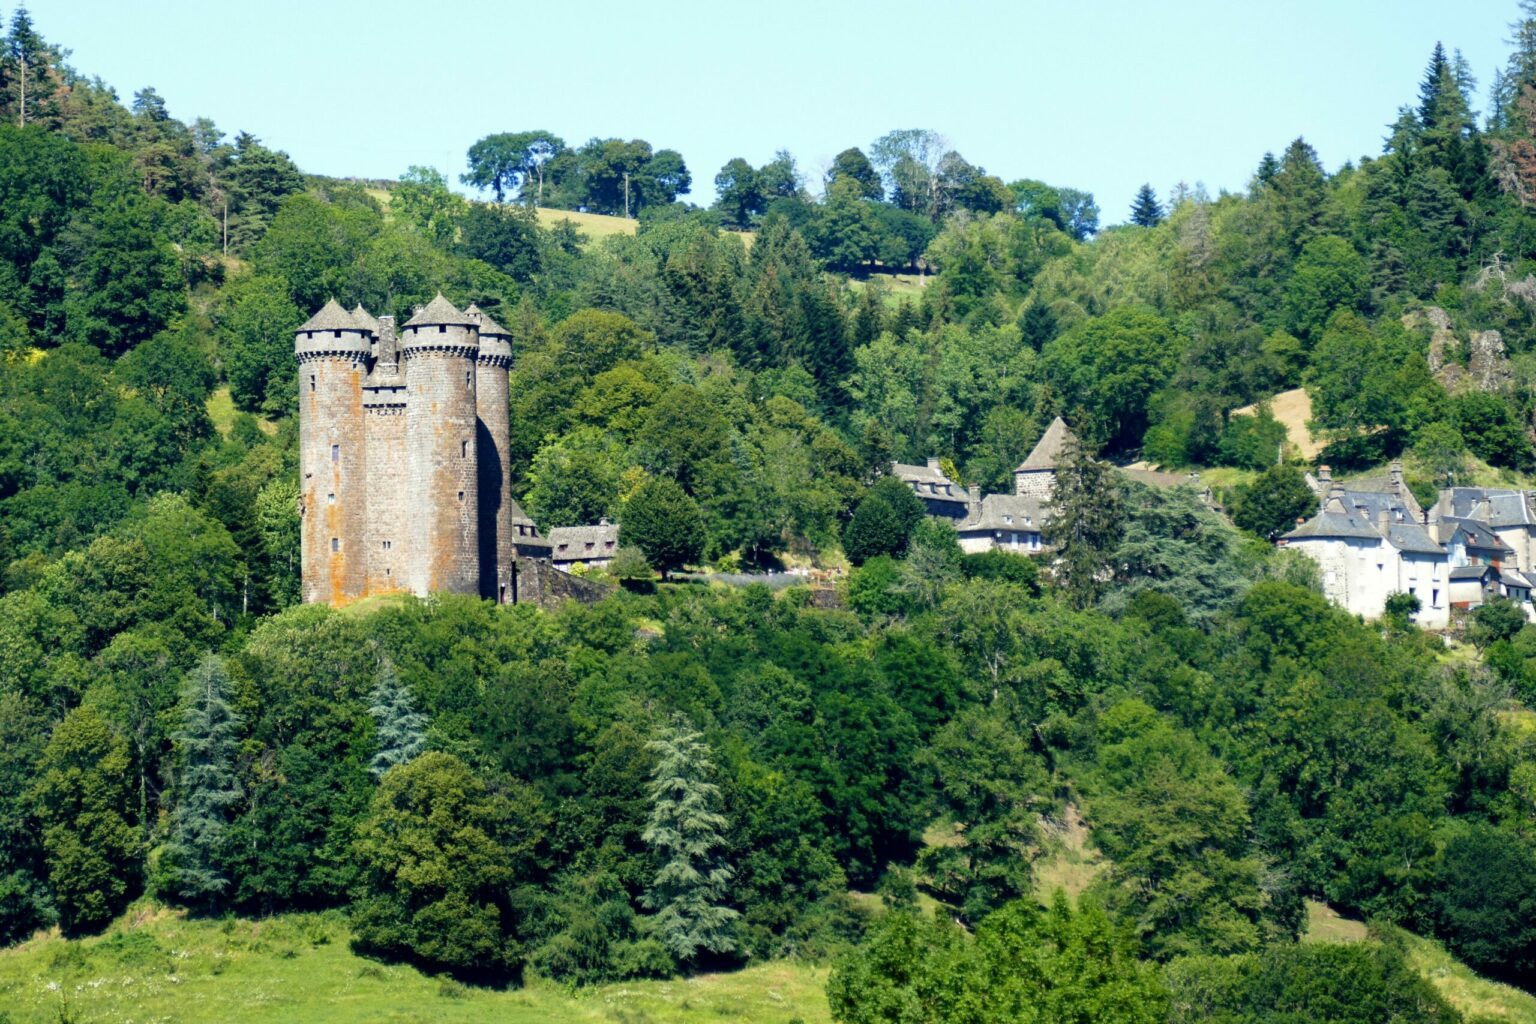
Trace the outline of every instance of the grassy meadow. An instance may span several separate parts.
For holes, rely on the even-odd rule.
[[[824,1024],[831,1020],[823,992],[827,968],[780,962],[682,980],[632,982],[575,990],[535,979],[521,989],[498,991],[472,988],[404,966],[379,964],[350,952],[345,918],[339,913],[286,915],[265,920],[194,920],[147,902],[139,904],[101,936],[69,942],[53,932],[0,952],[0,1020],[10,1024],[201,1024],[444,1024],[493,1020],[505,1024],[550,1024],[554,1022],[612,1022],[616,1024],[666,1024],[733,1020],[780,1024]]]

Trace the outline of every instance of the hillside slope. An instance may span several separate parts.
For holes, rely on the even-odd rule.
[[[474,989],[402,966],[383,965],[351,953],[344,918],[337,913],[282,916],[265,920],[190,921],[178,913],[142,903],[101,936],[70,942],[52,933],[0,952],[0,1019],[11,1024],[41,1024],[140,1021],[240,1024],[405,1024],[494,1021],[506,1024],[597,1021],[700,1022],[734,1018],[769,1024],[830,1022],[823,990],[826,969],[780,962],[728,974],[706,974],[684,980],[633,982],[575,990],[540,981],[508,992]]]

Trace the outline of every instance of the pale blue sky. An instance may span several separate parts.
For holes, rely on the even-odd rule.
[[[694,177],[693,201],[708,204],[717,168],[738,154],[758,165],[786,147],[815,180],[834,154],[898,127],[936,128],[967,158],[1008,180],[1026,176],[1094,191],[1108,224],[1124,221],[1133,192],[1146,179],[1164,196],[1175,181],[1204,182],[1210,190],[1243,188],[1262,154],[1304,133],[1330,167],[1377,151],[1398,107],[1411,101],[1434,42],[1463,49],[1479,78],[1482,108],[1491,71],[1503,62],[1515,0],[1228,0],[1036,2],[824,2],[619,4],[549,0],[536,5],[476,0],[404,2],[157,0],[31,0],[34,21],[47,38],[73,50],[72,64],[111,83],[124,99],[153,84],[177,117],[210,116],[226,131],[248,130],[315,173],[394,178],[412,164],[434,165],[456,179],[470,143],[489,132],[545,127],[574,144],[593,136],[639,137],[682,152]]]

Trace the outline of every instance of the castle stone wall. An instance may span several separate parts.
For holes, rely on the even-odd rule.
[[[514,505],[510,467],[509,370],[512,358],[510,345],[501,337],[482,336],[477,363],[477,384],[476,388],[479,491],[479,572],[482,596],[504,602],[511,601],[511,567],[516,556],[515,533],[512,517]]]
[[[406,393],[402,380],[399,387],[371,387],[364,390],[366,455],[368,468],[367,497],[367,543],[365,592],[369,595],[407,588],[406,570],[412,563],[412,552],[408,496],[411,490],[407,479],[408,455],[406,440]]]
[[[295,348],[299,360],[301,557],[304,600],[343,604],[363,595],[365,575],[366,464],[360,371],[370,347],[366,331],[314,331],[299,335]]]
[[[411,487],[407,496],[407,521],[414,526],[408,580],[409,589],[418,594],[443,591],[466,594],[479,594],[478,504],[476,380],[477,332],[473,326],[428,324],[404,329],[401,348],[409,398],[405,419],[405,440]]]

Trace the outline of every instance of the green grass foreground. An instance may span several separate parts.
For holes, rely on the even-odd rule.
[[[403,966],[381,964],[351,953],[346,919],[340,913],[286,915],[264,920],[188,920],[182,913],[140,903],[101,936],[71,942],[51,933],[0,952],[0,1020],[10,1024],[129,1024],[196,1022],[314,1024],[496,1021],[500,1024],[591,1022],[634,1024],[734,1020],[780,1024],[824,1024],[831,1020],[823,990],[827,968],[787,962],[763,964],[736,972],[665,981],[630,982],[575,990],[536,979],[520,989],[497,991],[471,988]]]

